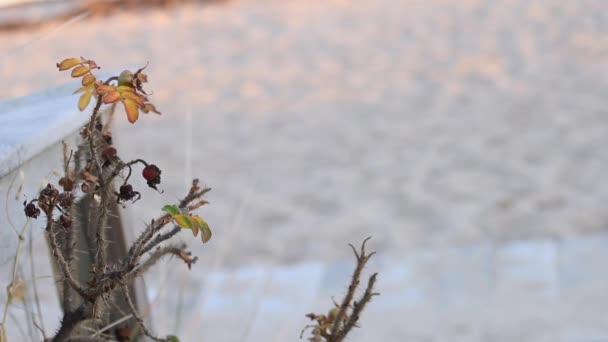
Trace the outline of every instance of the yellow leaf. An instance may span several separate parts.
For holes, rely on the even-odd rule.
[[[200,217],[196,215],[190,217],[191,220],[193,224],[192,225],[194,230],[194,227],[198,227],[200,229],[202,242],[204,243],[208,242],[211,238],[212,234],[211,230],[207,223]]]
[[[66,70],[71,68],[81,63],[81,60],[77,58],[67,58],[56,64],[56,65],[60,71]]]
[[[83,86],[79,88],[72,94],[74,94],[86,91],[90,89],[90,87],[88,86]]]
[[[79,110],[83,111],[87,106],[90,102],[93,92],[89,89],[83,94],[81,96],[78,102],[78,106]]]
[[[173,218],[178,225],[183,228],[186,228],[191,229],[192,225],[192,223],[187,215],[176,214],[178,215],[173,215]]]
[[[122,93],[123,92],[135,92],[135,88],[131,86],[127,85],[118,85],[116,89]]]
[[[122,92],[121,95],[123,99],[130,99],[136,102],[141,107],[145,106],[144,105],[144,102],[142,97],[139,95],[133,92]]]
[[[103,103],[106,104],[113,103],[119,100],[120,98],[120,93],[116,91],[114,91],[107,93],[103,98]]]
[[[82,80],[82,84],[83,86],[87,86],[90,85],[96,81],[96,79],[94,75],[90,74],[86,74],[83,78]]]
[[[73,77],[79,77],[85,75],[89,70],[89,68],[83,65],[80,65],[78,66],[72,70],[71,75]]]
[[[132,123],[136,122],[138,118],[139,114],[139,107],[136,101],[129,99],[124,99],[123,102],[128,119],[129,122]]]

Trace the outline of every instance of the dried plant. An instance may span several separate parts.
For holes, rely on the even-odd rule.
[[[136,123],[141,112],[161,114],[149,100],[149,96],[143,87],[148,79],[143,67],[134,72],[126,70],[105,80],[99,80],[94,73],[99,67],[95,61],[81,57],[64,59],[56,65],[60,71],[70,71],[72,77],[81,79],[81,86],[74,92],[80,94],[77,106],[83,112],[94,98],[94,106],[87,124],[80,130],[81,140],[72,152],[64,143],[64,171],[56,185],[49,183],[32,200],[23,202],[27,222],[19,234],[12,276],[8,289],[8,297],[0,327],[0,342],[6,342],[6,321],[9,303],[24,296],[23,282],[16,273],[19,251],[27,224],[39,218],[44,219],[45,232],[51,251],[52,259],[59,273],[62,298],[63,316],[54,335],[48,338],[43,328],[34,323],[41,331],[45,341],[104,341],[109,340],[130,341],[140,332],[151,340],[177,342],[177,336],[157,336],[145,325],[144,318],[138,311],[130,289],[134,279],[148,272],[162,257],[171,256],[184,262],[189,270],[197,260],[184,245],[160,245],[173,237],[183,229],[190,229],[195,238],[200,232],[202,243],[208,242],[212,236],[211,229],[204,219],[192,212],[209,203],[203,197],[212,189],[200,186],[199,179],[194,179],[189,190],[178,203],[164,205],[160,210],[159,216],[151,220],[140,235],[128,248],[125,256],[116,260],[109,260],[108,230],[121,228],[109,226],[111,206],[117,204],[123,207],[134,204],[144,195],[129,183],[135,167],[141,166],[141,175],[152,190],[162,193],[159,189],[162,171],[158,166],[141,159],[124,161],[113,144],[109,124],[118,105],[123,108],[130,123]],[[361,299],[354,300],[356,290],[359,285],[362,271],[373,254],[365,251],[367,238],[358,250],[352,246],[357,262],[347,293],[340,304],[336,303],[327,315],[307,314],[315,323],[304,328],[312,328],[311,341],[340,342],[355,327],[364,308],[377,293],[373,292],[377,274],[371,275]],[[75,270],[75,247],[80,233],[89,248],[88,278],[81,279]],[[108,314],[115,300],[123,299],[131,313],[111,322]],[[80,202],[87,206],[88,215],[78,215]],[[135,329],[129,329],[128,321],[134,323]],[[88,234],[83,228],[93,232]]]
[[[366,253],[366,244],[372,237],[368,237],[363,242],[358,252],[352,244],[349,244],[355,255],[357,263],[349,284],[347,293],[340,304],[334,302],[334,307],[326,314],[318,314],[310,313],[305,316],[317,323],[311,325],[307,325],[302,331],[300,338],[302,338],[304,333],[307,329],[311,329],[311,336],[308,341],[317,342],[343,342],[347,335],[353,328],[357,327],[357,323],[363,310],[373,297],[380,294],[373,291],[377,277],[377,273],[372,274],[368,280],[366,288],[363,294],[358,300],[354,300],[356,290],[360,283],[361,275],[364,268],[369,260],[376,252]]]
[[[202,242],[208,242],[211,237],[211,231],[206,221],[191,212],[208,203],[203,197],[211,188],[201,188],[198,179],[193,180],[191,188],[179,203],[164,205],[158,218],[151,220],[142,233],[128,249],[127,255],[115,262],[108,261],[108,250],[107,229],[118,229],[107,225],[111,204],[118,203],[124,207],[136,202],[142,195],[129,182],[135,167],[141,165],[141,174],[150,188],[159,192],[162,172],[158,166],[140,159],[125,162],[112,144],[111,132],[106,125],[118,104],[122,106],[130,123],[135,123],[139,118],[140,112],[161,114],[148,99],[148,94],[143,87],[148,79],[143,67],[133,72],[126,70],[117,75],[102,81],[95,76],[94,71],[99,68],[94,60],[82,58],[66,58],[56,65],[60,71],[69,70],[72,77],[81,79],[81,87],[74,93],[79,93],[78,108],[83,112],[94,98],[95,104],[88,122],[81,130],[82,141],[73,153],[64,148],[64,175],[55,185],[50,183],[32,200],[24,202],[24,214],[31,220],[43,216],[45,220],[45,231],[52,253],[53,260],[60,272],[61,277],[64,314],[57,332],[46,341],[101,340],[101,336],[86,334],[86,328],[102,331],[109,323],[107,314],[113,301],[118,297],[124,298],[140,330],[148,337],[157,341],[176,340],[176,336],[156,337],[145,325],[129,292],[129,286],[137,276],[141,276],[164,256],[175,256],[180,259],[190,268],[197,258],[192,256],[185,245],[171,245],[160,247],[161,243],[170,239],[183,228],[190,229],[195,237],[201,232]],[[94,235],[84,234],[91,249],[92,262],[90,266],[88,279],[79,279],[73,268],[75,240],[82,226],[93,227]],[[87,215],[78,222],[77,203],[87,198],[92,215]],[[14,278],[10,288],[18,288]],[[110,111],[101,111],[104,105],[109,107]],[[113,186],[120,180],[117,192]],[[2,336],[6,332],[2,323]]]

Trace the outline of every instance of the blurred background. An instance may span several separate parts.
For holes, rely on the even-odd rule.
[[[164,114],[147,114],[131,126],[119,111],[113,132],[123,159],[142,158],[162,168],[162,196],[136,183],[143,199],[121,212],[125,225],[136,233],[167,203],[173,203],[185,193],[193,176],[214,189],[207,197],[211,203],[199,212],[213,228],[213,239],[204,245],[184,232],[180,236],[200,259],[190,272],[175,261],[164,262],[156,273],[145,277],[155,331],[176,333],[185,341],[296,341],[307,320],[303,314],[324,311],[331,306],[331,296],[343,296],[354,262],[348,245],[373,235],[370,247],[379,254],[367,271],[379,271],[379,297],[371,303],[351,341],[608,341],[608,213],[608,184],[601,181],[608,170],[608,100],[608,4],[601,0],[560,1],[544,0],[333,0],[131,1],[127,2],[45,1],[27,5],[0,1],[0,99],[9,99],[66,83],[66,74],[56,71],[55,63],[66,57],[82,56],[96,60],[105,73],[148,65],[150,98]]]

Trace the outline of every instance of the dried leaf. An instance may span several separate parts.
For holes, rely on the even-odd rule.
[[[89,104],[93,93],[91,89],[89,89],[84,94],[83,93],[79,99],[78,104],[78,106],[79,110],[83,111],[88,105]]]
[[[116,91],[114,91],[106,94],[102,99],[103,103],[106,104],[113,103],[119,100],[120,98],[120,93]]]
[[[82,85],[84,86],[88,86],[92,84],[96,81],[96,77],[93,75],[89,73],[84,76],[82,80]]]
[[[72,70],[71,75],[73,77],[79,77],[85,75],[88,71],[89,73],[89,68],[83,65],[80,65],[78,66]]]
[[[193,223],[193,227],[196,226],[200,229],[202,242],[204,243],[208,242],[211,238],[212,234],[211,230],[208,224],[200,217],[196,215],[195,215],[190,218]]]
[[[11,302],[11,303],[16,301],[21,303],[24,302],[25,296],[25,283],[23,279],[19,277],[10,285],[8,289],[9,293],[9,298]]]
[[[144,103],[143,108],[142,106],[142,111],[145,113],[149,113],[150,111],[156,113],[156,114],[161,115],[161,112],[158,111],[155,106],[151,103]]]
[[[81,63],[81,60],[77,58],[67,58],[58,63],[56,65],[60,71],[63,71],[71,68]]]
[[[164,211],[168,213],[168,214],[172,216],[176,215],[180,213],[179,208],[175,205],[165,205],[162,209],[162,211]]]
[[[148,78],[146,74],[140,73],[137,74],[137,78],[140,82],[145,83],[149,82],[148,81]]]
[[[138,118],[139,114],[139,107],[136,101],[129,99],[124,99],[123,102],[128,119],[129,122],[132,123],[136,122]]]

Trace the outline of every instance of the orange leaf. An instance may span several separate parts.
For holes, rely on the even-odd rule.
[[[139,114],[139,108],[138,104],[134,100],[128,99],[124,99],[123,102],[128,119],[129,122],[132,123],[136,122],[138,118]]]
[[[71,68],[81,63],[81,60],[76,58],[67,58],[58,63],[56,63],[56,65],[60,71],[66,70]]]
[[[90,74],[86,74],[83,78],[82,80],[82,84],[83,86],[87,86],[90,85],[96,81],[96,79],[94,75]]]
[[[104,84],[100,84],[95,86],[96,90],[96,93],[99,95],[103,95],[107,93],[114,92],[116,91],[116,88],[113,86],[108,85]]]
[[[93,93],[90,89],[83,94],[81,96],[78,102],[78,106],[79,110],[83,111],[87,106],[90,102]]]
[[[144,105],[144,102],[141,96],[133,92],[122,92],[121,95],[123,99],[129,99],[135,101],[141,107],[145,106]]]
[[[120,98],[120,93],[116,91],[111,91],[113,92],[108,92],[103,98],[103,103],[106,104],[113,103],[119,100]]]
[[[79,77],[85,75],[89,70],[89,68],[83,65],[80,65],[78,66],[72,70],[71,75],[73,77]]]

